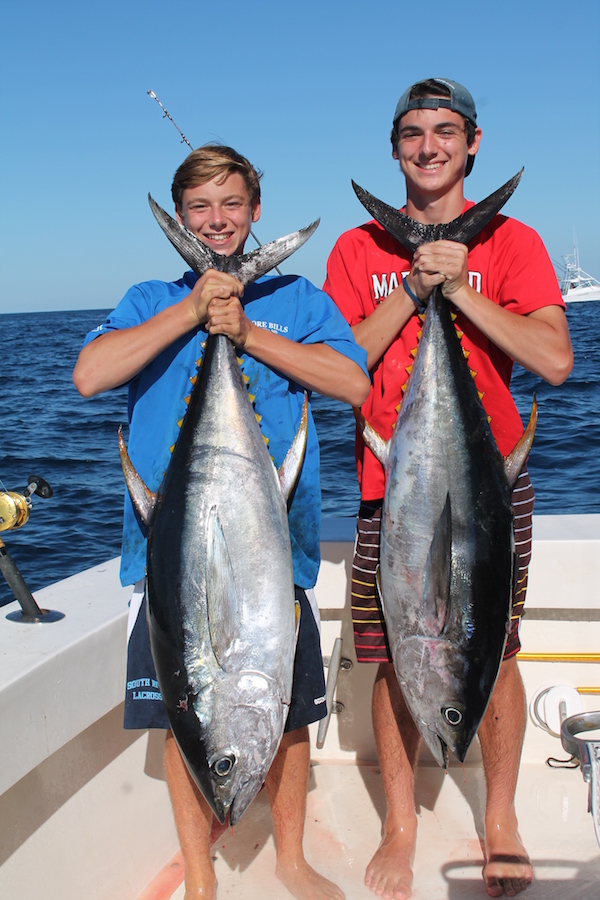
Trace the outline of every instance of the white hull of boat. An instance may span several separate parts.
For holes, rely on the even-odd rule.
[[[600,287],[590,286],[591,287],[576,288],[569,291],[563,298],[566,303],[577,302],[588,302],[600,300]]]
[[[17,604],[0,610],[0,661],[0,897],[10,900],[127,900],[183,898],[183,873],[162,766],[162,734],[122,730],[126,617],[130,590],[119,586],[117,559],[35,593],[38,605],[67,613],[60,622],[29,625],[6,620]],[[349,589],[353,523],[337,521],[343,540],[326,541],[316,595],[321,609],[323,653],[328,656],[338,635],[353,668],[340,672],[336,695],[344,710],[333,717],[322,751],[314,749],[305,843],[308,861],[343,888],[348,900],[372,897],[362,884],[365,867],[379,841],[384,803],[370,720],[370,695],[376,667],[356,665],[352,646]],[[600,516],[552,516],[534,518],[534,550],[527,606],[529,614],[522,626],[523,660],[520,665],[529,698],[552,684],[600,691],[600,664],[588,660],[541,662],[534,654],[598,654],[600,643]],[[567,758],[559,740],[529,721],[517,798],[521,833],[534,861],[536,882],[526,894],[532,898],[571,900],[596,896],[600,879],[600,854],[587,804],[587,788],[579,770],[555,770],[544,765],[547,757]],[[485,793],[477,744],[472,747],[464,768],[452,765],[447,776],[424,753],[417,783],[419,823],[414,898],[461,900],[483,896],[480,837]],[[285,898],[288,894],[274,876],[274,848],[267,802],[261,793],[237,827],[220,838],[214,851],[220,897]],[[578,694],[585,710],[600,709],[600,694]]]

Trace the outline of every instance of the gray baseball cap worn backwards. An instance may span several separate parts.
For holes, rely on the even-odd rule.
[[[398,102],[394,115],[393,121],[394,125],[402,115],[413,109],[432,109],[447,108],[463,116],[475,126],[477,116],[474,101],[469,91],[462,85],[454,81],[443,78],[434,78],[430,80],[445,87],[450,93],[450,97],[428,97],[409,99],[412,91],[421,81],[412,85],[403,93]]]

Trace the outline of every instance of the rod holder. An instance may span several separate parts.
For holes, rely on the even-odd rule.
[[[53,610],[41,609],[35,600],[16,564],[8,552],[5,543],[0,538],[0,570],[22,609],[7,614],[6,618],[11,621],[29,624],[48,623],[54,622],[64,618],[64,613]]]

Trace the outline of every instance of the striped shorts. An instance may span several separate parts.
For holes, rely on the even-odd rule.
[[[358,662],[391,662],[391,656],[376,581],[376,573],[379,560],[379,546],[382,500],[362,502],[357,519],[357,530],[352,571],[351,599],[355,649]],[[518,558],[518,570],[513,597],[513,602],[504,659],[515,656],[520,649],[519,628],[525,601],[532,544],[532,517],[535,495],[526,466],[514,486],[512,497],[514,520],[515,551]]]

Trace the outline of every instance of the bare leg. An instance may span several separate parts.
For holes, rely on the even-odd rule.
[[[309,729],[305,727],[284,734],[278,753],[267,776],[265,784],[271,808],[277,857],[276,874],[292,895],[300,900],[344,900],[344,894],[337,886],[316,872],[305,860],[302,846],[303,840],[310,759]]]
[[[404,701],[392,664],[388,663],[380,665],[373,692],[373,722],[387,808],[382,840],[365,873],[365,885],[374,893],[385,900],[406,900],[411,896],[412,866],[415,851],[417,822],[414,799],[415,774],[420,741],[420,737]]]
[[[208,900],[216,900],[216,880],[210,852],[213,813],[201,794],[190,775],[170,730],[166,736],[165,751],[165,769],[176,826],[185,866],[185,900],[197,900],[201,898]]]
[[[512,897],[524,891],[532,879],[532,865],[519,835],[514,801],[526,721],[526,706],[524,690],[516,659],[512,658],[502,663],[497,683],[479,731],[487,790],[485,821],[485,858],[484,876],[489,897],[507,896]]]

